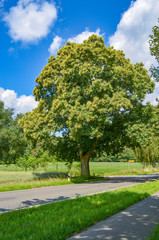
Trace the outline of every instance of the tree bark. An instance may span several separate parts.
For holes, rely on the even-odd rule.
[[[153,163],[152,161],[152,167],[155,168],[156,168],[156,159]]]
[[[86,153],[80,152],[80,156],[81,166],[81,176],[88,178],[90,176],[89,163],[89,162],[91,155],[90,153]]]

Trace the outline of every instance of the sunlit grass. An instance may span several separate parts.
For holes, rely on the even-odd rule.
[[[152,233],[150,238],[146,239],[149,240],[159,240],[159,223]]]

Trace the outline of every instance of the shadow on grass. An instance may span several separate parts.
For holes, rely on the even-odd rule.
[[[38,173],[34,172],[33,175],[34,175],[34,179],[36,180],[40,180],[53,179],[53,180],[59,178],[63,180],[68,178],[68,174],[65,172],[45,172],[41,173],[37,172]],[[99,177],[95,177],[91,176],[90,178],[86,178],[78,176],[73,176],[75,177],[71,177],[71,182],[74,183],[85,183],[89,182],[98,181],[98,182],[103,180],[107,180],[109,178]]]
[[[34,175],[34,179],[39,180],[43,180],[52,178],[55,179],[53,178],[58,178],[65,179],[67,177],[67,173],[65,172],[46,172],[38,173],[34,172],[33,175]]]
[[[155,227],[159,221],[159,196],[151,196],[147,193],[142,194],[126,192],[123,194],[119,193],[121,200],[124,200],[124,194],[126,198],[127,196],[127,202],[131,195],[134,201],[127,203],[127,206],[121,206],[121,210],[125,210],[115,214],[109,218],[96,224],[88,229],[89,230],[84,231],[77,235],[77,234],[68,239],[69,240],[81,239],[96,240],[108,239],[111,240],[134,240],[134,239],[138,240],[147,239],[151,234]],[[152,240],[158,240],[159,238],[158,232],[156,230],[156,235],[153,236]],[[141,199],[148,198],[143,201],[139,202],[135,206],[134,204],[138,201],[143,200]],[[109,195],[113,197],[113,193],[108,193]],[[96,205],[93,206],[95,210]],[[129,207],[128,205],[133,205]],[[116,211],[117,212],[120,210]]]

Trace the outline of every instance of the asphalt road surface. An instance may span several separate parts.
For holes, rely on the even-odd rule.
[[[76,184],[57,186],[37,188],[25,190],[21,190],[4,192],[0,192],[0,213],[4,213],[6,212],[24,208],[34,206],[60,201],[93,194],[109,191],[119,188],[127,187],[141,182],[150,181],[158,179],[159,175],[159,173],[155,174],[139,176],[121,176],[113,177],[109,180],[95,182]]]

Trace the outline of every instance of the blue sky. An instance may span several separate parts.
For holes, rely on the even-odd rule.
[[[155,64],[154,59],[150,56],[148,42],[149,35],[153,26],[157,23],[159,4],[159,0],[137,0],[133,2],[129,0],[113,0],[109,1],[103,0],[57,0],[53,1],[49,0],[0,0],[0,42],[1,46],[0,53],[0,100],[4,101],[6,107],[14,107],[17,112],[25,112],[30,110],[37,105],[32,96],[32,92],[35,84],[35,79],[46,64],[48,57],[52,54],[56,55],[56,51],[69,40],[77,42],[81,42],[93,33],[98,35],[102,35],[107,46],[112,45],[117,49],[123,50],[133,63],[143,61],[147,70],[152,63]],[[155,93],[146,98],[155,104],[155,98],[159,96],[159,86],[156,86]]]

